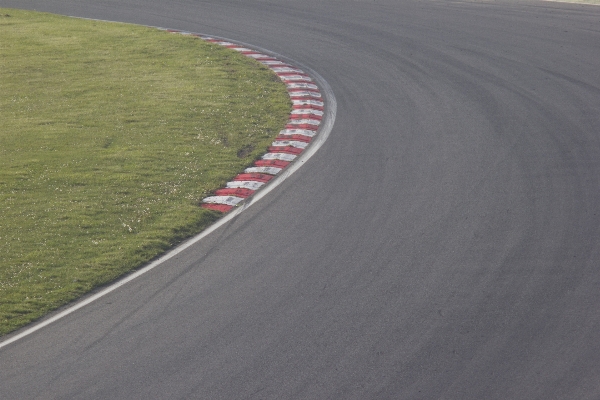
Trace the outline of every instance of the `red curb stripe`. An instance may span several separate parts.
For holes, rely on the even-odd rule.
[[[292,130],[298,131],[302,131],[306,130],[311,131],[315,131],[315,133],[318,129],[318,125],[310,125],[308,126],[303,128],[299,126],[296,125],[298,124],[292,124],[289,120],[287,124],[284,128],[284,131],[288,132]],[[293,132],[296,133],[302,134],[304,132]]]
[[[285,168],[288,164],[289,166],[290,162],[281,160],[267,160],[261,159],[263,160],[258,160],[254,162],[254,165],[258,167],[268,167]]]
[[[200,207],[224,213],[229,211],[234,207],[232,206],[219,204],[209,203],[204,203],[200,205],[202,206]]]
[[[310,120],[320,121],[322,120],[322,116],[310,113],[295,113],[291,115],[290,114],[290,119]]]
[[[311,109],[320,111],[324,111],[324,107],[310,104],[296,104],[298,105],[294,105],[291,107],[295,110],[302,109]]]
[[[276,75],[280,77],[280,78],[295,77],[299,77],[312,79],[308,75],[302,72],[278,72],[274,71]]]
[[[318,93],[314,93],[310,94],[306,92],[302,92],[304,93],[288,93],[289,96],[292,101],[296,101],[311,100],[321,101],[321,95]]]
[[[224,212],[230,211],[234,206],[230,205],[248,197],[269,181],[300,154],[316,134],[322,119],[324,106],[318,86],[314,84],[311,77],[302,70],[266,54],[245,47],[235,43],[219,39],[176,30],[167,30],[174,33],[190,34],[199,37],[208,42],[218,44],[251,58],[271,69],[286,85],[287,91],[291,101],[293,110],[286,125],[261,159],[254,162],[254,166],[235,176],[232,181],[226,183],[226,187],[215,191],[215,196],[205,198],[201,206],[208,209]]]
[[[301,153],[304,150],[302,149],[290,146],[271,146],[268,148],[269,152],[276,153],[281,153],[297,155]]]
[[[316,130],[317,128],[317,127],[313,125],[303,124],[289,124],[284,127],[287,129],[312,129]]]
[[[298,118],[289,119],[288,124],[293,125],[299,125],[295,122],[300,121],[312,121],[317,123],[301,122],[303,125],[304,123],[312,125],[316,128],[319,124],[323,117],[311,114],[295,114],[292,116],[289,118],[296,117]]]
[[[318,89],[318,88],[307,87],[301,88],[303,87],[289,87],[289,84],[287,85],[286,86],[289,94],[290,93],[308,92],[311,93],[319,93],[320,95],[320,91]]]
[[[223,188],[215,191],[215,195],[220,196],[234,196],[239,197],[246,198],[253,194],[256,191],[250,190],[252,189],[240,188]]]
[[[320,106],[310,105],[293,105],[292,108],[294,111],[297,110],[314,110],[324,112],[324,107]]]
[[[236,181],[257,181],[265,183],[269,181],[273,178],[273,177],[274,176],[257,173],[241,173],[236,176],[233,180]]]
[[[289,118],[288,123],[305,123],[314,125],[318,125],[320,122],[320,116],[316,115],[308,114],[310,116],[307,118],[303,118],[302,114],[292,113]],[[296,110],[300,110],[302,109],[298,109]]]
[[[283,141],[287,140],[298,141],[302,142],[309,143],[311,142],[312,138],[307,136],[296,134],[292,134],[294,135],[281,135],[277,136],[275,140],[278,141]]]

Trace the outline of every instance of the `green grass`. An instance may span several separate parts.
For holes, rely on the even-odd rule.
[[[192,38],[140,26],[92,21],[10,9],[0,9],[0,224],[0,336],[22,326],[145,263],[213,222],[219,214],[198,207],[201,199],[220,186],[264,152],[289,115],[290,106],[284,85],[265,67],[233,51]]]

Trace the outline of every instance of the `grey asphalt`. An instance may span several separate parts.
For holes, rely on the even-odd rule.
[[[338,101],[337,119],[328,141],[298,172],[244,213],[190,249],[98,301],[0,350],[0,399],[66,398],[106,399],[289,399],[599,399],[600,387],[600,7],[540,2],[381,1],[133,0],[0,0],[0,6],[31,8],[72,15],[156,25],[218,35],[268,48],[306,64],[328,80]]]

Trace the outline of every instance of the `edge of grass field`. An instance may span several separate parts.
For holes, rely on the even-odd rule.
[[[255,194],[247,199],[238,207],[225,214],[198,234],[184,241],[158,258],[109,284],[103,288],[98,288],[65,306],[49,313],[37,320],[0,338],[0,349],[36,332],[41,329],[67,316],[123,286],[142,275],[148,272],[192,246],[239,215],[269,193],[300,168],[304,163],[310,159],[325,142],[331,133],[337,112],[337,101],[331,88],[325,79],[312,69],[292,59],[260,47],[221,37],[210,35],[212,37],[236,43],[269,55],[303,69],[313,78],[319,87],[327,105],[318,134],[304,152],[271,181]],[[87,18],[79,18],[107,22],[116,22]],[[147,26],[151,28],[166,29],[163,27]],[[198,35],[207,36],[203,34]]]
[[[27,107],[17,104],[4,110],[11,128],[2,130],[7,146],[0,151],[8,156],[1,163],[7,166],[0,178],[2,188],[2,204],[17,211],[4,213],[0,225],[7,230],[0,232],[0,246],[3,251],[0,289],[2,289],[2,308],[0,330],[3,335],[20,329],[139,268],[203,230],[223,214],[198,207],[200,201],[261,156],[289,118],[291,106],[286,87],[275,74],[247,57],[226,50],[223,47],[201,43],[204,40],[179,37],[157,29],[121,23],[103,24],[58,15],[29,15],[27,10],[2,9],[2,14],[8,18],[2,21],[8,39],[12,35],[12,25],[17,26],[14,44],[10,53],[11,42],[3,43],[2,53],[13,54],[0,63],[7,66],[6,96],[2,98],[3,105],[27,94],[27,89],[53,87],[40,79],[62,75],[49,68],[45,71],[45,63],[39,63],[35,56],[39,52],[50,56],[49,63],[63,58],[73,60],[72,64],[85,66],[85,63],[78,64],[79,54],[77,45],[71,53],[70,47],[62,45],[62,38],[79,38],[79,34],[70,34],[71,31],[80,32],[86,47],[95,47],[94,43],[98,40],[98,48],[110,50],[115,44],[96,36],[110,33],[104,37],[124,37],[127,45],[119,48],[130,49],[124,52],[116,50],[116,57],[106,58],[107,61],[120,61],[111,72],[128,65],[140,64],[142,68],[130,69],[133,73],[114,74],[118,81],[137,82],[155,74],[146,74],[143,67],[147,59],[154,68],[150,71],[166,79],[162,81],[178,83],[180,79],[169,81],[170,75],[165,67],[178,66],[187,103],[180,101],[179,92],[167,91],[153,99],[174,99],[164,106],[156,101],[151,105],[157,109],[156,116],[141,112],[140,126],[153,132],[155,137],[161,136],[155,143],[162,143],[161,147],[144,145],[138,147],[152,157],[142,157],[141,161],[155,163],[159,166],[153,171],[151,164],[143,170],[135,167],[126,170],[135,172],[127,182],[121,182],[122,175],[117,174],[118,180],[110,178],[100,186],[109,189],[95,190],[103,195],[91,199],[108,199],[112,208],[105,206],[106,201],[89,201],[82,197],[90,193],[79,190],[78,198],[89,204],[85,207],[72,206],[72,194],[52,196],[58,189],[74,192],[87,184],[91,190],[93,185],[98,186],[95,177],[109,177],[115,169],[119,172],[124,168],[124,162],[120,158],[118,168],[112,168],[112,159],[106,161],[101,157],[81,170],[71,169],[63,176],[62,168],[68,167],[72,160],[74,165],[85,165],[85,161],[93,157],[80,156],[77,144],[83,142],[82,150],[100,153],[104,148],[103,131],[111,133],[114,125],[122,129],[122,124],[114,124],[124,118],[111,118],[112,115],[128,117],[130,112],[92,114],[93,120],[83,111],[89,121],[94,121],[94,127],[101,127],[78,142],[68,138],[69,129],[49,129],[62,135],[48,135],[46,124],[30,123],[40,116],[42,121],[52,121],[55,115],[58,121],[66,121],[67,128],[73,118],[68,109],[63,113],[61,108],[40,108],[38,113],[36,105],[53,104],[51,95],[48,100]],[[100,86],[109,88],[103,94],[89,99],[110,99],[119,92],[109,92],[110,86],[102,83],[111,81],[94,78],[102,73],[86,75],[85,70],[71,79],[82,83],[74,88],[87,87],[92,82],[100,82]],[[128,139],[111,149],[126,162],[129,156],[123,152],[137,144],[144,144],[144,135],[150,137],[142,129],[134,127],[134,133],[144,132],[144,134]],[[144,216],[151,215],[148,226],[140,225],[148,233],[140,236],[128,235],[130,233],[139,233],[121,222],[145,222]],[[90,255],[85,246],[89,239],[106,238],[108,243],[100,254],[97,250],[100,247],[88,246],[97,251]],[[145,103],[138,104],[139,95],[131,99],[125,105],[135,112],[138,107],[143,111]],[[37,80],[30,81],[27,65],[39,66],[34,72],[42,71]],[[12,176],[26,176],[29,181],[38,183],[34,189],[43,189],[29,193],[27,190],[31,185]],[[170,63],[178,52],[171,51],[171,42],[179,43],[179,53],[176,60],[188,60],[180,63]],[[252,151],[241,156],[238,151],[245,142],[254,144]],[[199,75],[196,72],[204,65],[218,73],[216,75]],[[57,183],[43,184],[52,179],[44,179],[46,170],[52,172]],[[163,203],[155,209],[139,207],[145,201],[146,203]],[[37,129],[32,135],[14,134],[15,132],[28,132],[28,125]],[[57,88],[44,93],[61,92],[64,85],[59,78]],[[51,156],[48,163],[44,157],[49,153],[59,160],[54,167]],[[195,91],[216,92],[217,96],[203,96]],[[163,121],[171,123],[177,130],[163,127]],[[218,140],[214,143],[208,139],[225,137],[224,145]],[[26,157],[20,162],[22,149],[29,149]],[[197,56],[197,47],[209,57]],[[175,140],[185,131],[187,140]],[[87,60],[87,53],[83,47],[81,60]],[[130,138],[117,132],[108,136]],[[146,90],[140,94],[152,93],[152,88],[142,86]],[[35,224],[22,216],[34,216]],[[205,131],[206,136],[195,135],[195,131]],[[49,256],[39,256],[51,247]],[[55,225],[63,228],[62,231],[54,232]],[[47,52],[46,44],[57,51]],[[181,110],[188,110],[187,104],[191,104],[190,112],[182,113]],[[99,60],[111,52],[101,52]],[[38,148],[42,149],[42,157],[35,153]],[[83,170],[85,172],[92,169],[91,173],[75,175]],[[143,192],[138,197],[136,189],[141,187]],[[122,246],[133,251],[116,250]],[[26,82],[22,89],[15,83]],[[81,280],[78,269],[86,274]],[[86,27],[90,24],[98,27],[89,30]],[[60,62],[62,66],[69,66],[71,62]],[[28,242],[20,246],[25,235]],[[38,99],[35,94],[24,98]],[[141,218],[135,212],[143,209]],[[17,193],[17,200],[12,199],[12,193]],[[80,108],[89,108],[89,101]],[[166,132],[167,135],[156,135],[157,132]],[[95,218],[104,212],[105,218]],[[146,165],[136,162],[128,165]],[[30,51],[31,43],[37,46]],[[121,186],[131,190],[122,191]],[[161,52],[161,47],[170,51]],[[95,124],[96,119],[104,124]],[[94,246],[99,241],[91,240]],[[62,73],[62,67],[55,70]],[[114,238],[122,239],[122,244]],[[61,152],[48,152],[48,149]],[[14,72],[27,71],[11,75]],[[54,214],[45,214],[57,210]],[[20,106],[23,113],[16,108]],[[102,139],[94,141],[85,139]]]

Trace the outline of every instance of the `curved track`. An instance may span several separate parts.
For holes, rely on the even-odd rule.
[[[537,2],[486,3],[427,1],[270,1],[18,0],[0,0],[0,6],[28,7],[64,14],[148,24],[213,34],[262,46],[298,60],[319,72],[330,83],[339,104],[336,123],[328,141],[301,170],[251,208],[197,244],[147,274],[61,320],[0,350],[0,398],[251,398],[580,399],[600,396],[600,7]]]

